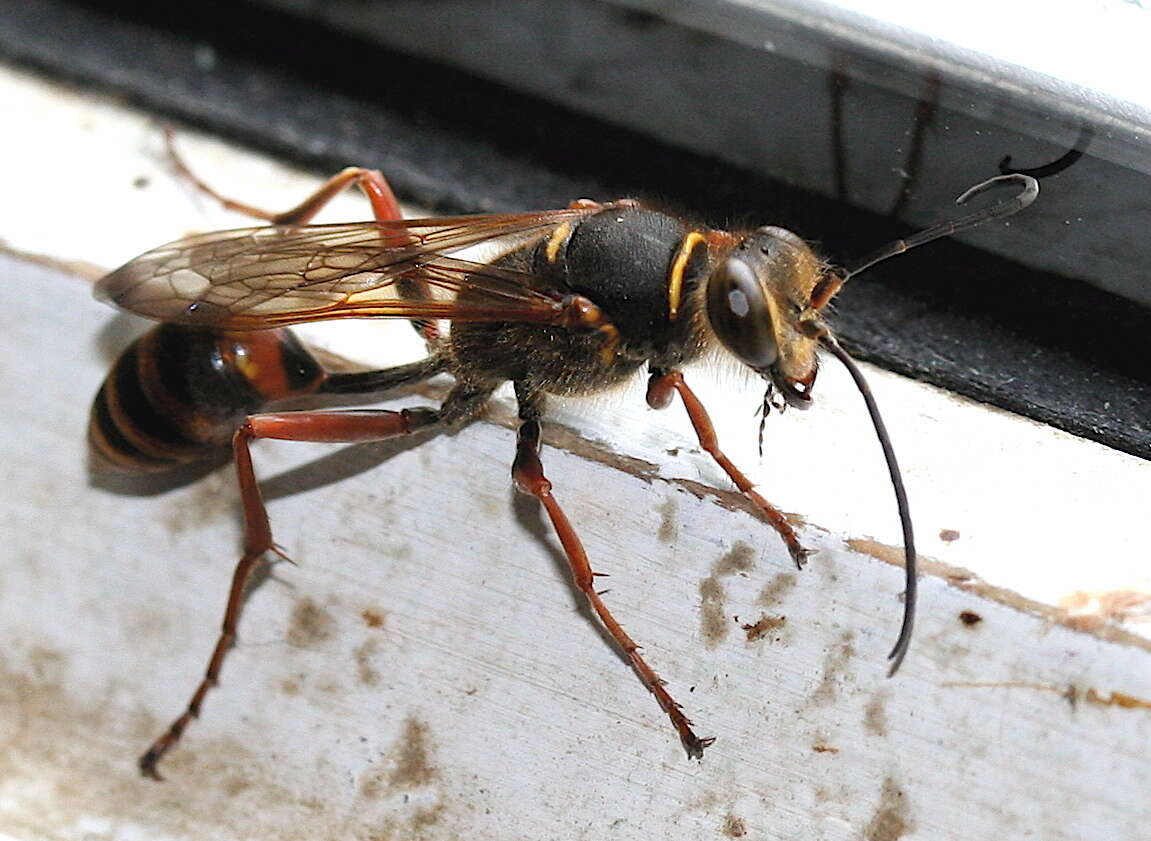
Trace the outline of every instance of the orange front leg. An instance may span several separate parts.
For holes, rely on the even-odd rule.
[[[810,552],[801,545],[794,530],[783,514],[754,489],[754,485],[720,449],[714,427],[703,404],[687,385],[681,372],[676,371],[653,372],[648,385],[647,401],[652,408],[661,409],[669,405],[673,391],[679,394],[695,430],[701,447],[708,452],[743,494],[756,505],[784,541],[795,563],[801,568]]]

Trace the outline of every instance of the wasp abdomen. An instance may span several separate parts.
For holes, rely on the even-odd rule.
[[[274,401],[315,392],[324,381],[324,371],[288,330],[229,332],[163,323],[134,342],[117,360],[94,400],[89,425],[89,438],[93,454],[103,463],[115,469],[134,472],[162,470],[212,457],[222,447],[227,445],[238,422]]]

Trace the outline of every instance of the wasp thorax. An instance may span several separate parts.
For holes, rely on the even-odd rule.
[[[816,372],[816,341],[802,329],[800,318],[809,307],[812,291],[823,275],[824,265],[805,242],[791,232],[775,227],[765,227],[754,232],[722,260],[710,276],[707,287],[707,315],[712,328],[725,347],[739,359],[759,374],[772,380],[791,404],[802,407],[811,403],[809,394]]]

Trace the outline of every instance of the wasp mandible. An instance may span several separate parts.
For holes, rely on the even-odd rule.
[[[241,488],[245,550],[234,572],[221,632],[203,677],[184,711],[138,760],[143,774],[159,779],[157,764],[199,712],[235,639],[247,583],[276,548],[252,464],[249,444],[259,438],[338,443],[377,441],[436,427],[456,426],[477,419],[498,385],[513,383],[520,421],[511,473],[516,487],[542,503],[562,545],[574,582],[673,725],[690,757],[698,758],[714,739],[697,736],[683,711],[596,591],[590,558],[554,495],[539,455],[547,396],[598,393],[647,369],[647,404],[664,409],[678,394],[703,448],[777,531],[798,566],[808,556],[792,526],[722,451],[707,412],[680,370],[718,344],[763,380],[768,401],[803,409],[810,407],[821,347],[843,362],[862,395],[886,459],[895,494],[905,543],[906,592],[901,630],[889,657],[893,675],[909,649],[916,601],[916,557],[908,504],[891,444],[867,384],[824,320],[825,308],[846,281],[883,259],[943,236],[1015,213],[1036,199],[1039,184],[1027,174],[1003,175],[978,184],[959,197],[959,203],[1001,184],[1019,188],[1015,197],[892,243],[843,270],[835,269],[795,234],[773,225],[739,233],[704,228],[630,200],[601,203],[580,199],[563,210],[405,220],[385,178],[375,170],[347,168],[292,211],[274,214],[224,198],[177,163],[188,178],[227,206],[272,223],[267,226],[194,235],[146,252],[100,280],[96,297],[163,323],[124,353],[95,399],[90,432],[95,452],[114,467],[127,470],[159,469],[203,459],[230,443]],[[362,317],[408,318],[426,339],[430,352],[418,362],[362,373],[328,373],[284,327],[305,322]],[[274,400],[301,395],[377,393],[447,373],[455,382],[441,406],[400,410],[265,411]],[[348,224],[307,224],[326,201],[355,183],[370,199],[374,220]],[[466,249],[480,244],[497,247],[492,259],[469,260]]]

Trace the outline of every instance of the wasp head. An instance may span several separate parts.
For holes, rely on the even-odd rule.
[[[743,239],[741,243],[726,255],[708,279],[706,312],[711,326],[726,349],[772,384],[793,408],[808,408],[818,368],[817,351],[820,336],[826,332],[818,313],[838,288],[837,278],[800,237],[780,227],[762,227]]]

